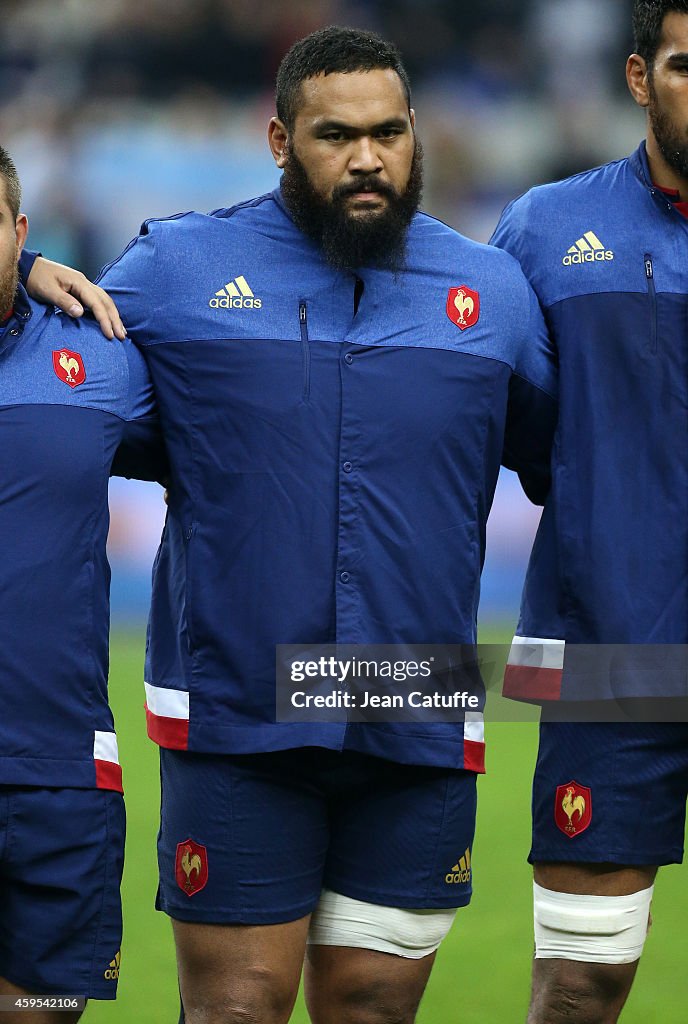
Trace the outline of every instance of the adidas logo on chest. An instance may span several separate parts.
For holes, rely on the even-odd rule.
[[[614,260],[614,252],[607,249],[593,231],[588,231],[569,248],[562,261],[564,266],[569,266],[590,263],[609,261]]]
[[[256,297],[245,278],[241,275],[224,285],[209,301],[209,306],[216,309],[260,309],[262,305],[262,299]]]

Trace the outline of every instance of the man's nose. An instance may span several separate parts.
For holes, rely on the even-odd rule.
[[[383,164],[375,140],[370,137],[364,136],[355,141],[349,163],[349,171],[356,173],[379,173],[383,168]]]

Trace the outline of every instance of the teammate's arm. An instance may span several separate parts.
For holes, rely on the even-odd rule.
[[[557,359],[537,297],[525,278],[521,275],[523,298],[516,307],[528,312],[523,319],[525,330],[510,382],[504,445],[502,459],[505,466],[516,471],[526,494],[535,504],[544,504],[551,485],[551,451],[558,418],[557,385]]]
[[[104,290],[91,282],[82,273],[64,265],[46,259],[40,255],[25,251],[20,261],[20,273],[24,284],[30,296],[40,302],[56,306],[69,316],[77,318],[83,315],[85,309],[90,311],[98,323],[104,336],[109,339],[116,337],[122,340],[126,337],[126,332],[115,303]]]
[[[94,285],[77,271],[37,256],[31,269],[31,261],[35,254],[25,253],[20,264],[22,279],[30,295],[39,301],[55,304],[67,312],[74,303],[73,291],[97,319],[105,336],[123,338],[126,334],[123,323],[136,346],[145,346],[151,338],[151,328],[158,324],[160,271],[156,241],[159,231],[159,222],[154,221],[143,224],[139,235],[128,244],[122,254],[104,268]],[[31,271],[27,276],[24,267]]]
[[[110,475],[158,482],[167,486],[169,475],[167,456],[155,404],[152,384],[142,355],[129,340],[125,340],[124,345],[128,363],[129,378],[127,415],[121,440],[112,464]]]
[[[538,297],[525,262],[523,243],[526,234],[531,228],[530,196],[526,195],[507,205],[489,243],[506,251],[519,262],[521,269],[521,297],[514,308],[523,310],[522,322],[525,328],[510,384],[503,464],[517,471],[526,494],[535,504],[544,504],[551,483],[550,468],[551,452],[558,412],[558,353],[548,330]]]
[[[544,505],[551,486],[551,451],[557,420],[557,403],[554,397],[516,375],[512,375],[510,383],[506,430],[502,461],[503,465],[517,472],[525,493],[534,504]]]

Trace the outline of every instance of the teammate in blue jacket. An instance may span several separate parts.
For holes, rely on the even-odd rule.
[[[421,188],[421,151],[415,137],[408,79],[395,47],[368,33],[330,27],[299,41],[285,57],[277,79],[277,114],[268,127],[271,152],[283,174],[280,189],[231,209],[152,221],[102,276],[153,376],[172,466],[169,513],[155,572],[146,674],[149,733],[163,747],[159,905],[173,917],[186,1021],[287,1021],[296,995],[307,943],[306,997],[315,1023],[412,1021],[435,957],[457,909],[470,900],[476,773],[483,771],[482,717],[475,713],[463,724],[275,724],[275,643],[474,643],[486,521],[501,460],[519,471],[531,496],[544,500],[555,409],[555,368],[538,302],[513,257],[468,240],[417,210]]]
[[[45,995],[114,999],[119,972],[121,931],[120,884],[124,851],[124,806],[114,724],[107,697],[109,570],[106,555],[108,524],[108,480],[111,473],[154,480],[163,474],[163,449],[152,403],[152,389],[143,358],[132,344],[107,346],[93,323],[74,321],[30,300],[18,282],[18,258],[27,233],[27,217],[19,213],[20,184],[8,152],[0,147],[0,534],[4,541],[0,570],[0,996]],[[78,1019],[80,1013],[47,1009],[31,1014],[36,1024]],[[27,1014],[9,1010],[2,1020],[22,1021]]]
[[[559,355],[561,403],[552,470],[553,483],[531,558],[505,689],[513,696],[545,700],[657,698],[652,714],[661,714],[661,697],[684,695],[688,620],[688,462],[685,456],[688,427],[688,350],[686,343],[688,237],[688,2],[635,0],[634,21],[636,51],[627,62],[628,87],[637,103],[648,111],[647,139],[631,157],[531,191],[506,209],[492,241],[516,256],[539,297]],[[688,772],[688,724],[591,724],[545,720],[558,712],[544,713],[534,787],[535,959],[531,1023],[615,1022],[628,995],[647,932],[656,866],[682,860]]]

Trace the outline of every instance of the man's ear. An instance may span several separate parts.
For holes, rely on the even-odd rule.
[[[274,117],[269,121],[268,132],[268,141],[271,152],[277,166],[281,169],[285,166],[288,158],[288,132],[282,121],[278,117]]]
[[[638,105],[644,108],[648,107],[650,102],[649,89],[649,72],[645,59],[636,53],[634,53],[629,56],[626,67],[626,76],[628,87],[634,99]]]
[[[28,234],[28,220],[25,214],[19,214],[16,219],[15,226],[15,232],[19,254],[22,251]]]

